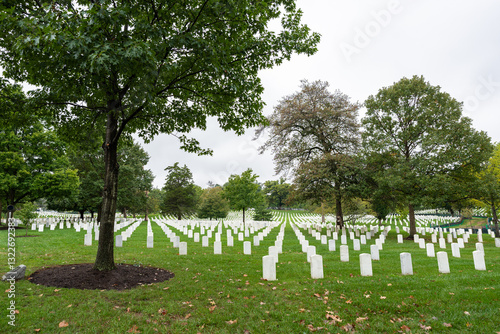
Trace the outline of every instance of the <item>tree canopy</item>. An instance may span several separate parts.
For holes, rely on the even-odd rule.
[[[166,3],[161,1],[81,0],[49,2],[35,1],[5,2],[0,5],[0,58],[8,77],[40,87],[34,94],[41,101],[57,109],[56,116],[60,125],[80,129],[91,129],[96,124],[105,124],[103,149],[105,165],[105,175],[99,244],[94,268],[100,270],[114,270],[113,240],[114,220],[117,205],[118,175],[117,146],[123,134],[137,133],[147,141],[159,133],[176,134],[180,138],[183,149],[201,154],[210,152],[199,147],[199,142],[184,135],[194,128],[206,129],[207,117],[216,117],[221,128],[241,134],[246,127],[260,125],[265,119],[261,112],[263,105],[261,94],[264,91],[257,73],[290,58],[293,53],[314,54],[320,37],[300,22],[301,12],[292,0],[258,2],[245,0],[239,1],[179,1]],[[281,20],[281,28],[276,31],[267,28],[272,20]]]
[[[465,181],[480,170],[482,164],[489,158],[492,148],[489,137],[483,132],[476,131],[472,126],[470,119],[462,115],[462,104],[441,90],[439,86],[433,86],[422,77],[415,76],[409,79],[405,77],[391,86],[380,89],[377,95],[369,97],[365,103],[367,111],[362,123],[365,129],[363,133],[363,145],[370,153],[384,158],[377,181],[395,191],[408,207],[410,224],[410,238],[416,233],[414,206],[423,202],[428,197],[446,196],[446,189],[452,189],[457,182]]]
[[[333,93],[328,92],[328,82],[317,81],[310,83],[304,79],[301,83],[301,90],[289,96],[284,97],[274,109],[273,113],[268,119],[270,131],[270,137],[261,148],[261,152],[270,149],[274,154],[274,158],[277,173],[294,172],[296,177],[294,182],[299,184],[299,189],[316,189],[307,193],[317,196],[318,192],[326,194],[328,192],[335,197],[337,222],[341,226],[343,225],[342,200],[353,181],[351,176],[355,174],[351,171],[356,168],[353,157],[356,153],[359,146],[359,138],[357,115],[360,104],[350,102],[349,97],[337,90]],[[262,128],[256,133],[258,135],[266,128]],[[315,181],[309,178],[315,174]]]
[[[248,169],[240,175],[233,174],[229,177],[228,181],[224,186],[224,197],[229,200],[231,208],[235,210],[242,210],[243,216],[243,224],[245,221],[245,212],[250,208],[258,206],[264,200],[263,195],[259,190],[260,187],[256,180],[257,180],[258,175],[253,173],[252,169]]]
[[[229,212],[230,208],[229,203],[223,196],[223,191],[222,187],[218,186],[214,186],[203,190],[203,192],[200,198],[200,201],[198,209],[198,217],[203,219],[207,218],[212,219],[218,219],[225,218]]]
[[[0,85],[0,103],[3,115],[0,122],[0,200],[3,204],[14,205],[21,203],[31,202],[41,198],[53,199],[64,197],[70,197],[77,193],[78,186],[77,170],[71,168],[66,154],[67,150],[66,145],[58,137],[54,131],[47,126],[39,116],[39,112],[30,102],[19,85],[13,85],[1,80]]]
[[[165,184],[163,190],[163,201],[160,207],[161,207],[162,213],[174,215],[179,221],[184,216],[189,215],[195,212],[198,201],[198,194],[192,176],[191,172],[187,166],[180,167],[178,161],[174,165],[166,168],[167,174]]]

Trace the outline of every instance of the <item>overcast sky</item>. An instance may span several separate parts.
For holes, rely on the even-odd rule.
[[[438,85],[453,97],[464,103],[464,115],[472,118],[475,129],[487,132],[494,142],[500,141],[500,22],[500,0],[467,1],[463,0],[376,1],[372,0],[300,0],[297,6],[303,10],[303,22],[322,36],[317,53],[310,57],[294,55],[290,61],[275,68],[262,72],[261,77],[265,91],[263,97],[266,104],[263,114],[270,115],[280,99],[299,90],[300,79],[329,81],[331,91],[338,89],[351,97],[352,101],[364,102],[368,96],[376,94],[380,88],[389,86],[403,78],[421,74],[433,85]],[[270,154],[259,155],[257,149],[265,140],[252,141],[255,131],[249,128],[243,137],[220,130],[215,121],[209,124],[207,131],[194,131],[190,134],[198,139],[202,146],[213,149],[214,155],[201,157],[180,150],[178,140],[173,136],[159,135],[152,143],[143,145],[151,157],[147,166],[156,176],[154,186],[161,189],[165,180],[165,168],[177,162],[181,165],[187,165],[192,172],[195,183],[204,188],[209,181],[221,184],[225,183],[231,174],[239,174],[250,167],[259,177],[259,182],[280,178],[274,174],[274,165]],[[365,113],[362,108],[360,118]]]

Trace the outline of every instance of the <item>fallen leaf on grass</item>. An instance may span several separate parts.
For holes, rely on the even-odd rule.
[[[334,322],[332,323],[338,322],[342,322],[342,319],[337,315],[333,314],[333,312],[329,311],[327,311],[326,315],[326,319],[331,320]]]
[[[159,314],[164,315],[168,312],[164,309],[162,308],[161,307],[158,311]]]
[[[466,315],[470,315],[471,314],[467,311],[464,311],[465,316]]]
[[[346,301],[347,304],[351,304],[352,303],[352,299],[351,301],[350,299]]]
[[[237,319],[233,320],[226,321],[227,324],[231,325],[237,323]]]
[[[356,319],[356,323],[358,323],[364,321],[368,319],[367,317],[359,317]]]
[[[60,322],[59,325],[60,328],[64,327],[68,327],[69,326],[68,322],[67,322],[63,320],[63,321]]]
[[[213,312],[217,306],[215,305],[211,306],[209,308],[210,313],[211,312]]]
[[[54,292],[56,292],[60,291],[60,289],[54,289]]]
[[[411,330],[408,326],[404,325],[399,329],[406,331],[407,332],[411,331]]]
[[[429,330],[433,328],[430,326],[426,326],[422,324],[419,324],[420,328],[422,328],[424,330]]]
[[[38,332],[42,329],[35,329],[35,332]]]
[[[443,323],[443,326],[448,327],[452,327],[452,325],[448,323]]]
[[[135,325],[126,332],[131,333],[140,333],[140,331],[138,331],[138,327]]]
[[[69,304],[67,307],[67,308],[72,307],[72,304]]]
[[[388,297],[384,296],[380,296],[380,299],[386,299]]]
[[[191,314],[189,313],[183,318],[186,319],[187,319],[191,317]]]
[[[347,324],[343,326],[342,325],[341,329],[347,332],[353,331],[354,330],[354,326],[351,324]]]
[[[466,327],[470,327],[473,325],[471,323],[467,322],[466,325]]]

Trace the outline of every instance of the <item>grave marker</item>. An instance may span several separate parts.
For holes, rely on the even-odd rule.
[[[372,270],[372,262],[371,255],[367,253],[363,253],[359,255],[360,263],[360,268],[361,276],[371,276],[373,275]]]

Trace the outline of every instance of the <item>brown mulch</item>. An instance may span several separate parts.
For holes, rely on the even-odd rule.
[[[100,271],[92,269],[93,264],[87,263],[82,264],[75,264],[51,267],[38,270],[31,274],[28,279],[33,283],[52,287],[84,289],[117,290],[129,289],[141,285],[166,281],[174,277],[174,274],[164,269],[131,265],[121,264],[116,265],[116,269],[109,271]]]

